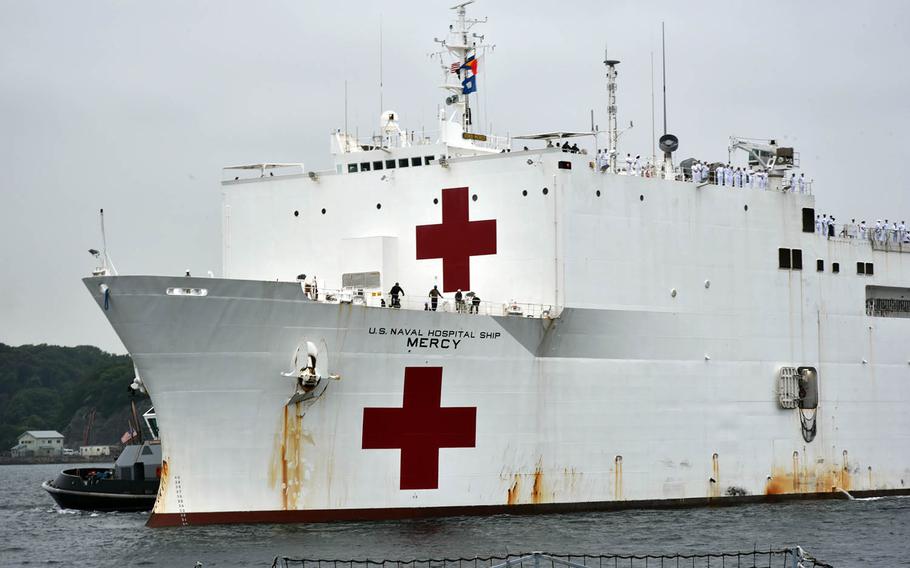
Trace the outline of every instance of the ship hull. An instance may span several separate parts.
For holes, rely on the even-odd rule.
[[[103,309],[102,283],[109,288],[106,315],[130,352],[154,402],[162,435],[162,480],[150,525],[234,522],[294,522],[623,508],[634,506],[684,506],[822,495],[905,493],[910,474],[905,369],[892,363],[848,364],[810,357],[793,360],[793,340],[783,335],[738,342],[749,322],[731,315],[684,312],[568,308],[553,319],[415,311],[314,302],[294,283],[138,276],[89,278],[85,284]],[[822,382],[816,437],[809,443],[802,437],[799,412],[778,407],[775,390],[776,371],[786,365],[818,367]],[[307,341],[318,347],[317,369],[325,384],[318,396],[293,402],[292,357]],[[409,396],[431,408],[408,414]],[[174,289],[205,290],[205,295],[168,295]],[[871,372],[875,381],[859,386],[856,382]]]

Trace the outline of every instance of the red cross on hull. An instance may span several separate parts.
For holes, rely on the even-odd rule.
[[[443,292],[451,292],[460,289],[466,291],[471,289],[470,280],[470,256],[496,254],[496,220],[469,221],[468,187],[442,189],[442,223],[434,225],[422,225],[416,227],[416,256],[417,260],[443,258]]]
[[[405,372],[403,402],[403,408],[364,408],[362,442],[362,449],[400,449],[400,490],[438,489],[439,448],[454,448],[475,447],[476,421],[476,407],[441,407],[442,367],[406,367]]]

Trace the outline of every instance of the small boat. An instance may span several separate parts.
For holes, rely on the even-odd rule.
[[[86,467],[62,470],[53,480],[46,481],[41,485],[54,499],[61,508],[98,511],[150,511],[155,503],[160,480],[162,459],[160,442],[155,438],[125,447],[111,468]],[[150,409],[143,416],[154,437],[157,433],[154,410]]]

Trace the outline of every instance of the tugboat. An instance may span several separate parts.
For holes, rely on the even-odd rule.
[[[155,503],[160,480],[162,458],[154,407],[142,415],[153,439],[142,441],[141,428],[137,428],[138,443],[127,445],[111,468],[78,468],[63,470],[52,480],[45,481],[42,486],[54,499],[61,508],[82,510],[131,512],[136,511],[150,511]],[[134,404],[133,409],[134,418],[136,413]]]

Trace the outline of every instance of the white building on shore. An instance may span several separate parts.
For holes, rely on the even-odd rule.
[[[11,449],[11,456],[16,457],[53,456],[62,455],[64,435],[54,430],[31,430],[25,432],[18,437],[16,446]]]
[[[83,457],[88,457],[107,456],[111,455],[110,449],[110,445],[92,445],[88,446],[81,446],[79,449],[79,454]]]

